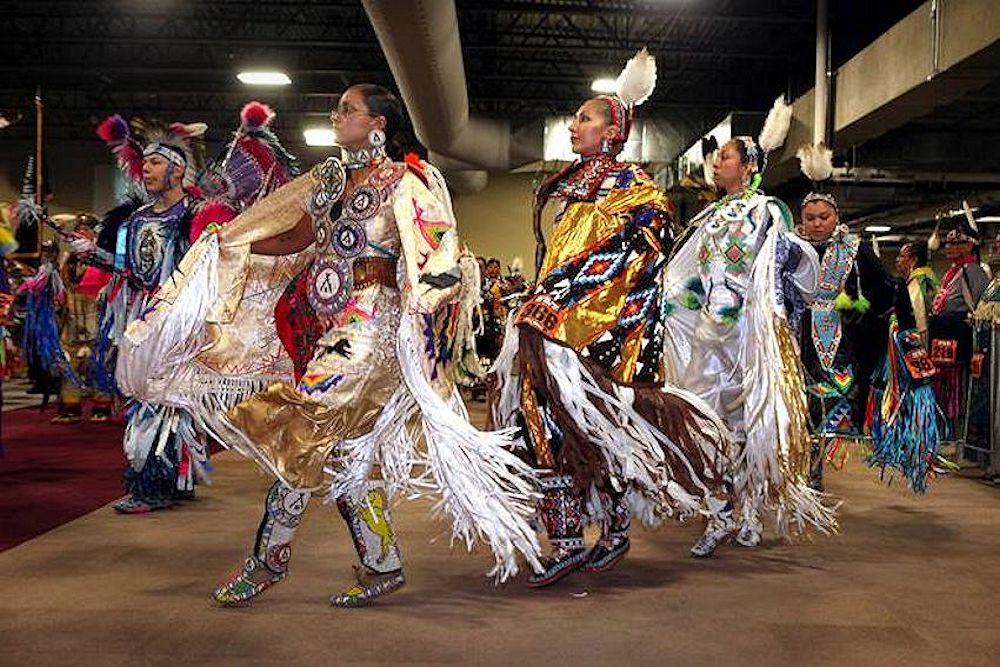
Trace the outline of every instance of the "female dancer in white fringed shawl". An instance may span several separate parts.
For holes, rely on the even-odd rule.
[[[348,88],[330,118],[342,152],[283,187],[192,248],[154,310],[128,330],[118,381],[136,394],[192,407],[223,443],[245,454],[278,479],[269,491],[252,552],[213,597],[222,605],[244,605],[287,576],[292,540],[312,494],[326,488],[348,524],[362,566],[356,568],[358,582],[330,599],[333,606],[359,606],[398,589],[404,582],[401,557],[387,509],[393,493],[441,495],[439,506],[452,516],[454,535],[471,546],[476,537],[488,542],[498,562],[493,571],[501,581],[516,572],[518,552],[537,567],[538,542],[528,523],[534,497],[532,472],[503,447],[510,442],[507,433],[482,433],[471,426],[455,384],[475,358],[470,315],[479,291],[474,257],[462,252],[447,191],[437,170],[417,158],[395,163],[386,156],[386,144],[401,123],[401,107],[392,93],[371,84]],[[261,349],[231,349],[237,360],[275,348],[276,337],[294,365],[294,378],[283,378],[239,403],[199,394],[196,379],[187,375],[188,359],[220,369],[217,345],[233,338],[259,342]],[[296,257],[299,265],[266,275],[258,287],[279,297],[271,316],[248,281],[256,258],[264,256]],[[427,451],[415,449],[419,433]],[[376,467],[383,479],[369,481]]]
[[[736,540],[743,546],[756,546],[761,540],[761,513],[766,509],[774,510],[780,535],[811,525],[824,532],[836,530],[835,514],[807,484],[810,445],[804,383],[794,331],[799,325],[804,304],[815,289],[818,266],[816,251],[792,233],[792,217],[784,203],[759,191],[767,153],[782,144],[790,121],[791,108],[778,99],[758,142],[749,137],[735,137],[706,159],[706,176],[711,168],[716,186],[726,194],[697,215],[691,222],[686,239],[671,259],[664,276],[665,345],[671,368],[684,370],[675,380],[710,404],[725,421],[731,433],[729,457],[736,463],[730,472],[743,523]],[[691,551],[696,558],[710,553],[735,529],[731,520],[712,523]]]

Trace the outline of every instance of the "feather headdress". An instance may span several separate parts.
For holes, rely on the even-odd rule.
[[[137,134],[143,137],[144,155],[149,154],[157,146],[162,146],[174,151],[178,151],[183,155],[185,172],[183,182],[186,186],[194,184],[200,169],[204,166],[205,156],[204,136],[209,126],[203,123],[195,123],[187,124],[178,122],[167,124],[157,121],[148,121],[136,117],[131,123]]]
[[[116,113],[102,121],[97,128],[97,135],[110,146],[119,163],[120,168],[134,183],[142,180],[142,158],[156,146],[164,147],[179,157],[178,163],[183,162],[185,170],[184,183],[188,185],[193,184],[199,169],[203,165],[204,150],[203,139],[208,126],[203,123],[184,124],[180,123],[165,124],[157,121],[148,121],[138,118],[127,121]]]
[[[979,246],[980,242],[980,232],[978,224],[966,199],[962,201],[962,214],[953,224],[945,236],[945,243],[964,243],[969,242]],[[936,227],[935,232],[939,233]]]
[[[964,214],[966,218],[969,228],[977,234],[979,233],[979,229],[978,224],[973,214],[973,212],[967,200],[963,200],[962,205]]]
[[[935,226],[927,241],[927,246],[930,251],[935,252],[939,250],[941,245],[940,230],[943,215],[939,212],[936,216]]]
[[[613,139],[614,153],[619,152],[629,137],[633,120],[635,107],[645,102],[650,96],[655,88],[656,80],[656,64],[655,59],[644,46],[626,64],[616,79],[616,93],[608,95],[600,95],[596,99],[603,100],[609,107],[612,125],[617,131],[617,137]]]
[[[113,114],[100,123],[96,129],[97,134],[111,149],[117,160],[120,167],[127,177],[136,181],[141,180],[142,170],[142,148],[132,136],[128,123],[121,115]]]
[[[980,234],[977,222],[967,201],[963,200],[963,218],[959,218],[944,235],[945,242],[970,242],[976,245],[980,244]],[[935,226],[927,241],[927,247],[929,251],[934,252],[938,251],[942,244],[942,224],[946,216],[944,212],[940,211],[935,215]]]
[[[766,167],[768,154],[780,147],[784,142],[790,128],[792,113],[792,107],[785,102],[784,95],[780,95],[775,101],[765,120],[764,125],[757,139],[747,136],[737,136],[732,138],[741,143],[745,149],[748,162],[754,164],[755,168],[751,183],[751,190],[759,187],[762,180],[762,174]]]

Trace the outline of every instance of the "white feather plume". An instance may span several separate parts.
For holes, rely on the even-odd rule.
[[[714,164],[718,153],[718,149],[715,149],[704,156],[703,169],[703,177],[706,184],[711,188],[715,189],[714,174]]]
[[[970,228],[970,229],[978,234],[979,230],[977,222],[973,214],[973,212],[967,200],[963,200],[962,204],[964,213]]]
[[[516,275],[520,275],[523,271],[523,259],[519,256],[515,256],[512,260],[509,267],[511,274]]]
[[[790,128],[793,107],[785,102],[784,95],[779,95],[768,114],[758,140],[758,144],[765,154],[774,151],[784,143]]]
[[[812,145],[804,145],[797,151],[796,155],[799,160],[802,173],[808,178],[815,183],[829,179],[833,172],[832,151],[822,142]]]
[[[639,106],[648,99],[655,88],[656,82],[656,64],[655,59],[644,46],[628,61],[616,80],[617,95],[627,107]]]
[[[932,232],[927,241],[928,248],[931,252],[935,252],[939,250],[941,245],[940,234],[940,229],[942,218],[941,212],[936,215],[936,223]]]

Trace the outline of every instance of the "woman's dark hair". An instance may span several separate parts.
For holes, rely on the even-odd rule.
[[[402,120],[402,107],[397,97],[390,91],[380,86],[373,84],[357,84],[350,87],[362,95],[370,114],[377,116],[383,116],[386,120],[385,132],[387,140],[392,140],[398,130]]]
[[[909,248],[908,253],[914,260],[917,268],[926,266],[928,261],[928,248],[926,242],[922,241],[915,241],[907,244],[908,248]]]
[[[606,124],[610,126],[613,124],[613,118],[610,103],[606,96],[597,96],[589,99],[600,102],[600,112]]]
[[[401,145],[396,141],[395,136],[402,122],[402,107],[397,97],[389,90],[378,85],[362,83],[351,86],[351,89],[358,91],[362,96],[370,114],[377,116],[382,116],[386,119],[385,132],[387,142],[385,148],[389,157],[395,160],[401,159],[404,152]]]
[[[742,164],[746,164],[750,162],[751,158],[746,145],[739,137],[733,137],[728,142],[736,147],[740,156],[740,160]]]

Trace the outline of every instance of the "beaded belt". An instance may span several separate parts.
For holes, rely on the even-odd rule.
[[[371,257],[357,257],[353,263],[353,290],[361,290],[377,284],[392,288],[397,288],[397,259],[393,258]]]

